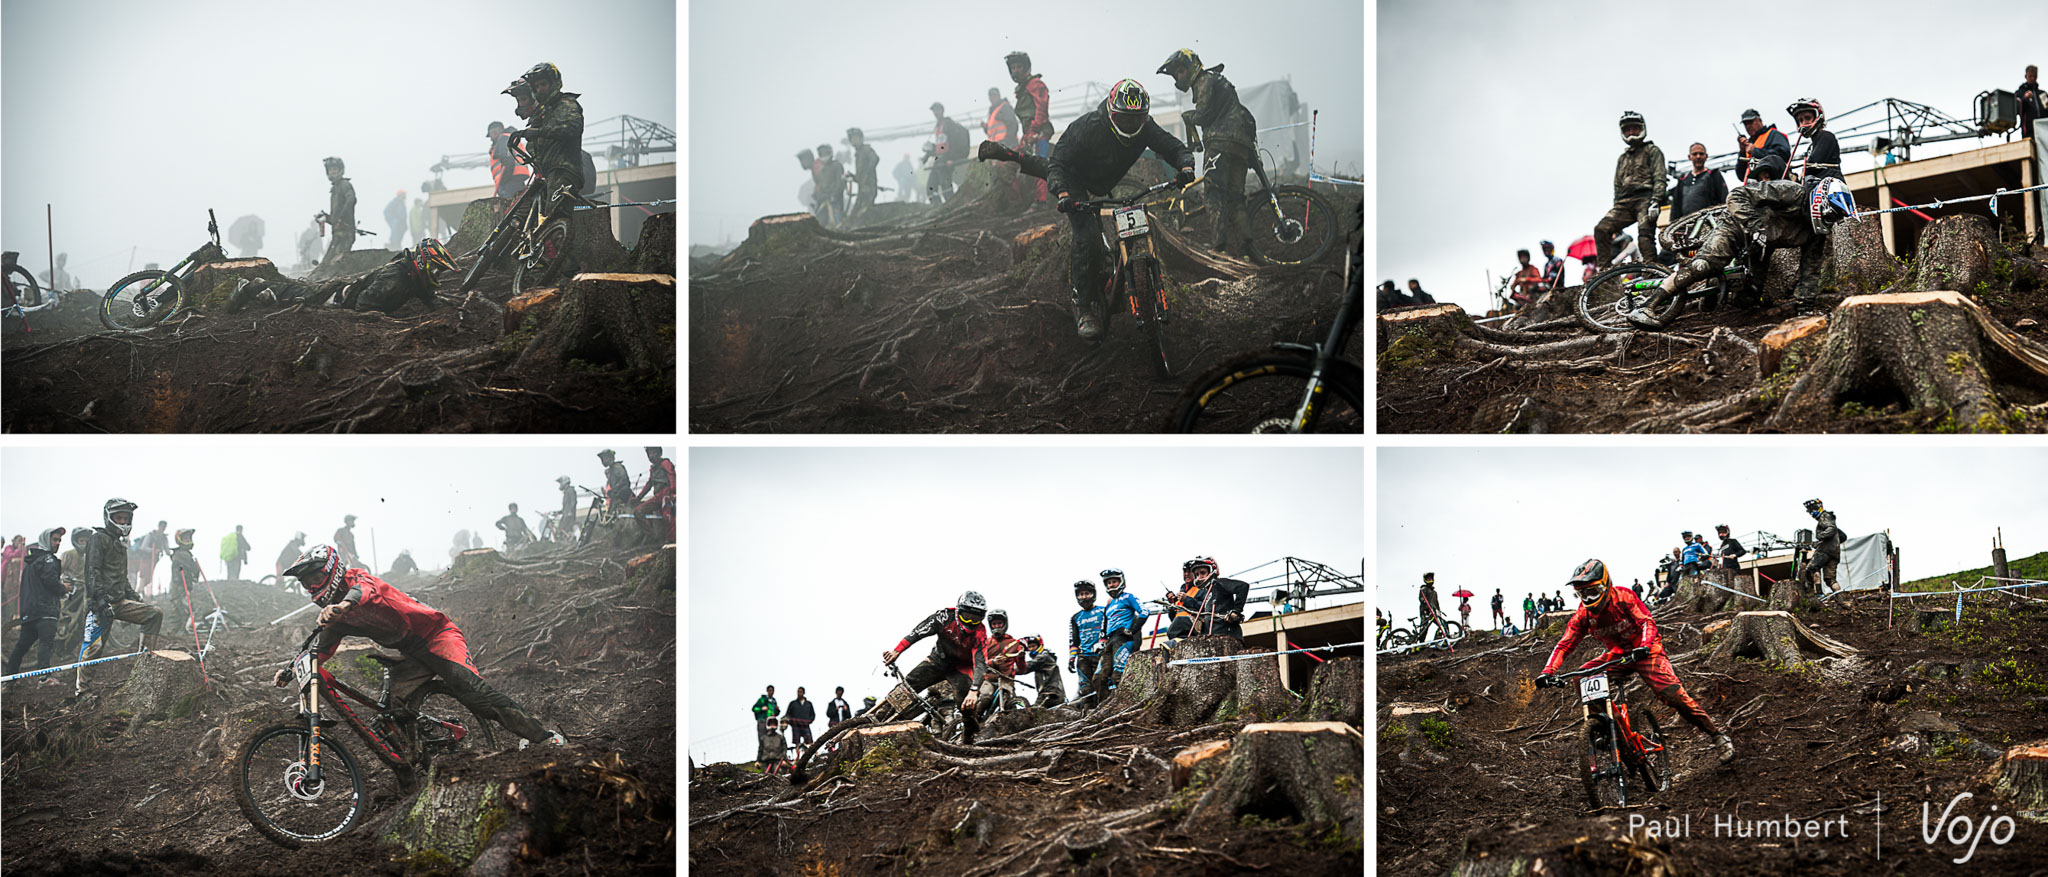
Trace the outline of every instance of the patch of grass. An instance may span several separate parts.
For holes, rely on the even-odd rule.
[[[1903,591],[1924,591],[1947,590],[1955,587],[1955,582],[1973,583],[1980,577],[1993,575],[1993,568],[1986,566],[1907,582],[1900,587]],[[2048,550],[2034,555],[2009,560],[2008,567],[2012,576],[2034,580],[2048,580]],[[1966,615],[1966,621],[1977,614],[1973,608]],[[1990,610],[1997,613],[2005,610]]]
[[[1452,349],[1452,341],[1435,337],[1419,328],[1409,328],[1392,341],[1385,350],[1378,355],[1378,365],[1383,368],[1393,369],[1426,367],[1449,354]]]
[[[1420,721],[1419,726],[1421,732],[1432,745],[1439,749],[1453,748],[1452,731],[1451,727],[1447,721],[1437,718],[1425,718]]]
[[[1399,747],[1405,744],[1407,731],[1404,725],[1397,723],[1387,725],[1380,730],[1379,739],[1383,749]]]
[[[2020,663],[2016,658],[2009,657],[2003,660],[1990,663],[1979,669],[1976,678],[1979,683],[1996,692],[2003,698],[2020,699],[2048,696],[2048,680],[2037,667]]]
[[[354,660],[353,665],[366,681],[379,682],[382,678],[382,666],[377,662],[367,652],[357,656]]]

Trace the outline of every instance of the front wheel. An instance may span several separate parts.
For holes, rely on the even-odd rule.
[[[362,772],[350,753],[331,736],[321,736],[323,774],[320,783],[310,785],[306,780],[311,735],[304,724],[288,724],[265,729],[253,736],[238,759],[234,790],[238,806],[261,834],[284,847],[295,848],[331,840],[350,831],[364,812],[367,800]]]
[[[1191,433],[1280,434],[1288,432],[1309,392],[1308,380],[1314,369],[1310,358],[1299,353],[1266,350],[1241,354],[1212,367],[1189,386],[1178,402],[1168,431]],[[1326,366],[1322,384],[1310,398],[1309,415],[1301,430],[1305,432],[1363,434],[1364,427],[1362,403],[1363,369],[1348,361],[1333,359]]]
[[[1144,326],[1151,342],[1153,364],[1156,376],[1164,380],[1173,376],[1172,358],[1168,348],[1167,324],[1168,304],[1163,269],[1156,260],[1146,257],[1134,263],[1132,272],[1135,283],[1130,292],[1133,317]]]
[[[100,309],[100,320],[107,329],[124,332],[143,332],[161,323],[183,306],[183,286],[176,276],[162,270],[152,269],[136,272],[120,279],[105,293]]]
[[[533,289],[556,285],[563,278],[571,275],[571,246],[573,234],[568,218],[558,217],[547,222],[536,235],[527,258],[520,261],[513,275],[512,292],[514,296]]]
[[[1627,807],[1628,799],[1628,774],[1625,768],[1617,759],[1617,750],[1612,737],[1614,727],[1611,719],[1597,712],[1586,727],[1586,749],[1580,760],[1580,778],[1590,808]]]
[[[1635,329],[1627,320],[1627,314],[1647,305],[1656,292],[1655,286],[1673,272],[1670,268],[1656,263],[1637,262],[1618,265],[1596,275],[1581,286],[1576,305],[1576,316],[1582,325],[1595,333],[1618,333]],[[1677,312],[1682,296],[1673,294],[1654,315],[1666,321]]]
[[[1322,258],[1334,244],[1339,234],[1336,212],[1322,196],[1305,187],[1286,185],[1252,193],[1245,198],[1250,245],[1260,258],[1272,264],[1285,265],[1312,263]]]

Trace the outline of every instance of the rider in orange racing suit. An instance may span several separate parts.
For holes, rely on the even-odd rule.
[[[1547,687],[1563,684],[1554,676],[1566,657],[1588,632],[1609,647],[1605,653],[1581,665],[1582,669],[1626,655],[1632,659],[1614,672],[1632,671],[1641,676],[1658,697],[1674,708],[1704,734],[1711,737],[1722,763],[1732,762],[1735,754],[1732,740],[1684,689],[1667,657],[1650,610],[1631,590],[1613,587],[1608,571],[1603,562],[1593,558],[1580,566],[1570,581],[1582,604],[1570,618],[1565,633],[1546,663],[1536,684]]]

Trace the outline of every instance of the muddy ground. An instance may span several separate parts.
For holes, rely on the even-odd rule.
[[[1354,222],[1356,194],[1318,187],[1334,206],[1341,226],[1336,246],[1316,266],[1268,267],[1216,256],[1205,248],[1209,227],[1157,235],[1170,286],[1169,343],[1177,361],[1173,379],[1155,378],[1144,339],[1126,313],[1113,312],[1104,340],[1092,345],[1076,338],[1069,303],[1067,222],[1047,206],[1025,207],[1004,189],[987,185],[990,165],[974,163],[966,168],[961,198],[937,208],[892,205],[871,225],[829,231],[804,218],[758,221],[747,242],[721,259],[696,261],[691,268],[690,429],[697,432],[1160,432],[1186,383],[1224,357],[1279,342],[1321,343],[1340,302],[1344,237]],[[1018,235],[1044,227],[1046,236],[1020,247]],[[1153,181],[1143,164],[1126,182]],[[1346,355],[1362,358],[1363,340],[1355,337]],[[1362,412],[1338,418],[1363,430]]]
[[[423,311],[415,302],[392,317],[373,311],[260,304],[229,314],[226,300],[237,278],[278,278],[267,259],[235,260],[198,270],[186,287],[187,309],[146,333],[106,332],[98,321],[99,290],[74,293],[57,308],[6,321],[0,389],[0,429],[9,432],[650,432],[669,433],[675,429],[674,214],[648,221],[636,246],[608,251],[591,272],[634,272],[628,295],[645,299],[666,358],[650,367],[634,363],[600,333],[578,325],[582,338],[554,347],[543,365],[520,357],[591,281],[573,280],[508,316],[512,277],[505,269],[486,273],[473,297],[454,294],[475,256],[469,251],[490,228],[492,202],[477,202],[449,248],[458,256],[458,269],[443,273],[435,309]],[[343,265],[339,277],[359,277],[389,258],[382,250],[357,250]]]
[[[1579,874],[1785,874],[1842,875],[1960,873],[2037,874],[2048,857],[2048,824],[2021,820],[2008,844],[1981,843],[1966,868],[1951,864],[1964,849],[1922,842],[1922,803],[1933,801],[1934,819],[1957,793],[1972,792],[1953,812],[1986,817],[1997,800],[1983,777],[2005,747],[2048,737],[2048,605],[1992,597],[1967,606],[1963,624],[1914,633],[1915,613],[1902,607],[1896,628],[1888,628],[1885,600],[1869,596],[1803,616],[1807,626],[1862,650],[1857,657],[1797,671],[1746,659],[1710,665],[1700,629],[1733,613],[1695,616],[1678,607],[1659,612],[1659,626],[1685,688],[1733,735],[1739,758],[1731,769],[1718,764],[1706,740],[1659,701],[1654,710],[1675,754],[1673,787],[1628,812],[1588,812],[1576,761],[1583,747],[1575,688],[1537,689],[1532,684],[1563,625],[1503,641],[1491,633],[1474,634],[1452,652],[1379,658],[1376,681],[1380,718],[1378,757],[1378,874],[1505,873],[1516,857],[1544,856],[1548,866]],[[1762,819],[1847,817],[1849,841],[1714,838],[1715,815]],[[1426,729],[1421,740],[1388,719],[1392,702],[1447,707],[1448,729]],[[1629,814],[1655,819],[1691,816],[1692,837],[1628,840]],[[1913,749],[1901,741],[1919,711],[1932,711],[1956,730],[1923,736]],[[1565,663],[1574,668],[1599,653],[1584,644]],[[1882,860],[1875,849],[1880,793],[1884,804]]]
[[[275,626],[267,622],[306,602],[278,589],[246,582],[218,582],[212,590],[235,624],[214,636],[205,662],[211,691],[131,731],[118,694],[136,659],[90,667],[83,697],[73,698],[73,673],[7,683],[4,714],[4,873],[9,875],[190,874],[284,875],[433,873],[431,866],[407,870],[404,850],[377,843],[375,827],[399,805],[392,775],[352,730],[342,729],[342,742],[365,768],[373,806],[349,835],[319,847],[288,852],[257,833],[234,803],[231,762],[247,733],[293,719],[290,695],[268,681],[310,629],[310,612]],[[480,563],[457,572],[431,573],[402,584],[408,593],[454,617],[466,634],[474,662],[488,680],[569,739],[570,746],[452,756],[436,766],[476,780],[522,778],[571,804],[570,811],[588,818],[511,866],[510,874],[671,874],[675,855],[675,630],[674,549],[590,547],[515,563]],[[345,681],[377,691],[359,651],[340,651],[329,667]],[[166,647],[193,651],[192,636],[166,614]],[[132,651],[136,628],[123,624],[115,635]],[[630,806],[620,792],[635,790]]]
[[[1773,364],[1761,361],[1756,352],[1766,335],[1802,316],[1790,300],[1797,254],[1778,253],[1765,286],[1769,303],[1761,307],[1725,306],[1711,312],[1690,304],[1666,330],[1617,333],[1598,345],[1544,353],[1543,346],[1596,337],[1572,318],[1579,287],[1558,290],[1517,318],[1477,326],[1461,315],[1457,331],[1395,329],[1401,309],[1381,315],[1377,364],[1377,426],[1382,433],[1857,432],[2048,431],[2048,384],[2038,375],[1991,374],[2004,414],[1993,423],[1961,423],[1949,408],[1911,405],[1904,392],[1878,382],[1863,392],[1837,394],[1824,411],[1778,412],[1778,404],[1815,358],[1816,341]],[[1963,280],[1881,256],[1885,277],[1858,285],[1840,276],[1835,261],[1822,274],[1823,314],[1854,294],[1959,288],[2020,340],[2048,346],[2048,286],[2011,268],[2015,264],[2039,265],[2048,255],[2040,246],[2001,249],[1994,236],[1979,279]]]

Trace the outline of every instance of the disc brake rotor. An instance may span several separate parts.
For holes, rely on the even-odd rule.
[[[285,785],[289,793],[295,798],[305,801],[317,800],[324,790],[324,780],[307,787],[305,780],[307,769],[303,762],[296,762],[285,771]]]

